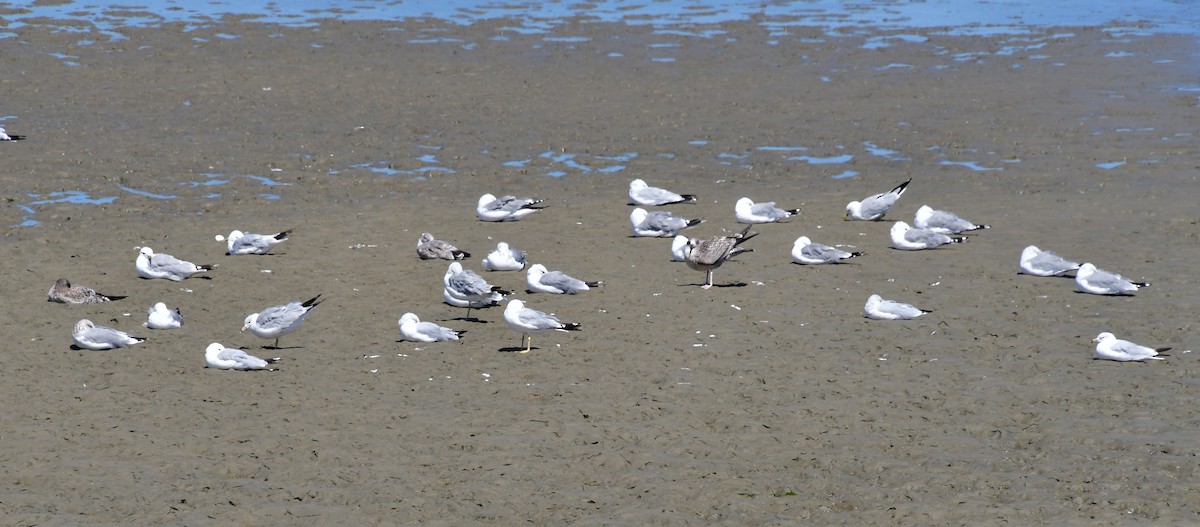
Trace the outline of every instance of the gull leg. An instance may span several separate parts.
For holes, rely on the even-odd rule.
[[[528,338],[528,344],[524,350],[517,352],[523,354],[529,353],[531,349],[532,339],[531,335],[527,335],[523,334],[522,339],[523,345],[526,341],[526,338]]]
[[[713,283],[712,284],[713,270],[709,269],[706,273],[706,279],[705,283],[700,287],[703,289],[708,289],[712,287]]]

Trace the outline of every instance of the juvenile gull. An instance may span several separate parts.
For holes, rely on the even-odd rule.
[[[796,214],[801,210],[799,208],[786,210],[775,206],[775,202],[768,202],[756,203],[746,196],[738,200],[735,205],[735,216],[737,221],[741,223],[754,224],[777,222]]]
[[[443,283],[445,291],[454,298],[471,303],[487,301],[492,298],[494,293],[505,295],[510,293],[497,286],[493,286],[472,270],[464,270],[460,262],[454,261],[449,266],[443,278]],[[472,308],[471,304],[468,304],[468,318]]]
[[[125,332],[109,327],[96,325],[88,319],[81,319],[75,326],[72,333],[74,346],[81,349],[100,350],[122,348],[145,341],[145,339],[132,336]]]
[[[697,199],[695,195],[687,194],[678,194],[661,188],[648,186],[642,179],[636,179],[630,182],[629,189],[629,195],[631,203],[644,206],[653,206],[687,202],[695,202]]]
[[[890,232],[891,243],[892,247],[902,250],[915,250],[932,249],[946,244],[961,243],[967,239],[960,236],[951,236],[940,234],[930,230],[913,228],[903,221],[897,221],[892,226]]]
[[[639,207],[631,211],[630,218],[632,235],[636,237],[671,237],[676,235],[682,230],[702,223],[704,219],[688,219],[676,216],[666,211],[659,211],[649,212]]]
[[[1139,288],[1151,286],[1149,282],[1133,282],[1117,274],[1099,269],[1090,263],[1084,263],[1076,272],[1075,281],[1077,290],[1081,292],[1102,295],[1117,295],[1132,296]]]
[[[274,348],[278,349],[280,337],[296,330],[305,319],[306,315],[321,303],[320,294],[302,303],[298,301],[293,301],[287,304],[270,307],[260,312],[249,315],[245,319],[242,331],[249,329],[251,333],[261,338],[275,338]]]
[[[0,141],[14,141],[23,140],[27,137],[23,135],[17,135],[13,134],[11,135],[7,133],[4,127],[0,126]]]
[[[232,230],[227,239],[227,255],[263,255],[268,253],[278,244],[289,239],[291,229],[268,235],[249,233],[244,233],[239,230]]]
[[[175,281],[181,281],[197,273],[208,271],[217,267],[217,265],[198,265],[191,262],[180,260],[168,254],[162,253],[157,254],[149,247],[142,247],[135,262],[135,268],[139,276],[146,279],[160,278]]]
[[[861,201],[852,201],[846,205],[844,220],[860,220],[879,221],[883,217],[904,192],[911,181],[911,179],[884,193],[878,194],[865,198]]]
[[[65,278],[59,278],[48,292],[48,301],[70,304],[96,304],[126,298],[126,296],[105,295],[85,286],[74,286]]]
[[[706,281],[700,288],[707,289],[712,287],[713,271],[722,265],[725,261],[742,252],[750,252],[754,250],[739,247],[739,245],[758,234],[749,232],[750,226],[748,226],[736,235],[715,236],[705,240],[694,238],[688,240],[686,251],[686,262],[689,267],[695,270],[701,270],[706,272]]]
[[[510,300],[504,312],[504,318],[509,327],[522,333],[522,344],[526,347],[518,353],[527,353],[531,350],[532,340],[532,334],[547,331],[575,331],[581,329],[581,325],[577,323],[561,323],[558,318],[553,315],[525,307],[521,300]]]
[[[1128,362],[1141,362],[1147,360],[1166,360],[1159,354],[1173,349],[1169,347],[1155,349],[1133,343],[1129,341],[1118,339],[1111,332],[1102,332],[1092,341],[1097,343],[1093,358],[1098,359]]]
[[[932,311],[918,308],[912,305],[883,299],[877,294],[872,294],[868,299],[864,307],[864,316],[871,319],[880,320],[906,320],[921,316]]]
[[[791,253],[792,260],[796,263],[806,265],[833,264],[839,263],[843,260],[864,255],[864,252],[849,252],[826,245],[812,242],[807,236],[801,236],[795,240]]]
[[[269,365],[278,362],[280,358],[263,359],[247,354],[244,350],[228,348],[219,343],[214,342],[207,347],[205,353],[205,360],[207,368],[234,370],[257,370],[268,369]]]
[[[519,220],[524,217],[542,210],[539,205],[545,200],[525,198],[518,198],[509,194],[498,198],[491,194],[484,194],[479,199],[476,210],[479,218],[484,221],[498,222]]]
[[[1023,250],[1019,264],[1020,272],[1027,274],[1044,277],[1055,276],[1062,276],[1069,272],[1076,271],[1080,268],[1080,263],[1066,260],[1052,252],[1040,250],[1037,246],[1031,245]]]
[[[177,329],[183,327],[183,320],[179,308],[170,309],[162,302],[158,302],[148,310],[148,319],[142,326],[152,329],[164,330],[167,329]]]
[[[470,254],[465,251],[460,250],[452,244],[441,240],[435,239],[434,235],[430,233],[422,233],[419,240],[416,248],[418,256],[424,260],[432,259],[461,260],[470,257]]]
[[[548,271],[543,264],[535,264],[527,271],[527,285],[530,292],[538,292],[556,294],[576,294],[583,291],[587,291],[591,287],[601,286],[604,282],[594,281],[585,281],[574,278],[559,271]]]
[[[489,253],[481,262],[484,269],[491,271],[518,271],[524,269],[526,262],[526,252],[515,248],[511,248],[508,243],[502,241],[497,244],[496,249]]]
[[[457,340],[464,331],[458,331],[429,322],[423,322],[413,313],[409,312],[404,314],[398,321],[401,338],[409,341],[430,343]]]
[[[933,209],[927,205],[922,205],[915,214],[914,225],[919,228],[928,229],[941,234],[958,234],[964,232],[991,228],[987,225],[977,225],[956,215],[951,212]]]

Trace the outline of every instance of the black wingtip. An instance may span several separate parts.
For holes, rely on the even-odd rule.
[[[576,331],[581,330],[581,323],[565,323],[563,329],[570,331]]]
[[[696,202],[698,199],[696,195],[688,194],[681,194],[682,200],[678,202]]]
[[[16,141],[25,140],[27,136],[23,135],[10,135],[12,134],[8,135],[9,139],[7,140]]]
[[[1133,284],[1134,285],[1140,288],[1148,287],[1152,284],[1148,282],[1132,282]]]
[[[302,307],[314,307],[320,304],[324,300],[321,300],[321,294],[319,294],[314,297],[302,303]]]
[[[285,240],[289,237],[293,230],[294,229],[288,229],[275,235],[274,239],[281,241]]]
[[[699,224],[704,222],[706,220],[702,219],[692,219],[694,220],[689,220],[687,224],[687,227],[692,227]]]
[[[108,299],[110,301],[114,301],[124,299],[128,297],[126,296],[110,295],[106,295],[102,294],[101,296]]]
[[[798,208],[794,209],[787,210],[785,211],[789,213],[789,215],[794,215],[798,214],[801,210],[800,208]]]

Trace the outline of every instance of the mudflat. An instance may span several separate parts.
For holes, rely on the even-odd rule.
[[[412,524],[741,525],[1185,524],[1197,522],[1195,437],[1197,258],[1195,41],[1191,37],[1131,36],[1097,27],[1044,29],[1018,36],[953,36],[941,31],[839,32],[741,22],[701,28],[706,38],[633,25],[569,21],[549,35],[513,33],[502,20],[457,27],[433,22],[330,22],[300,29],[231,18],[211,27],[123,29],[124,40],[41,22],[16,28],[0,54],[0,116],[25,141],[0,144],[5,262],[0,271],[7,349],[0,356],[4,484],[0,507],[9,524],[166,525]],[[749,252],[715,271],[716,288],[701,290],[704,275],[670,259],[669,240],[630,237],[627,185],[634,178],[699,197],[698,202],[661,208],[706,222],[685,232],[698,238],[737,230],[732,203],[744,196],[802,210],[784,223],[755,226]],[[441,303],[441,281],[448,262],[419,260],[414,247],[424,231],[472,253],[466,264],[532,307],[583,325],[582,332],[535,334],[531,354],[513,353],[522,336],[504,324],[500,307],[471,312]],[[908,221],[922,203],[992,226],[959,245],[912,253],[888,248],[889,222],[843,222],[844,205],[911,179],[912,185],[885,219]],[[1129,298],[1079,294],[1070,279],[1018,276],[1017,257],[1028,244],[1154,284]],[[479,262],[500,240],[527,251],[530,261],[605,285],[574,297],[524,293],[524,272],[481,272]],[[327,299],[278,349],[240,329],[246,314],[320,293]],[[138,279],[132,264],[141,246],[219,268],[183,282]],[[1093,361],[1091,339],[1103,330],[1153,347],[1174,347],[1169,358],[1144,365]],[[546,209],[517,223],[481,223],[473,207],[484,192],[544,198]],[[130,350],[72,351],[70,329],[82,317],[148,338]],[[281,360],[278,372],[239,372],[204,369],[203,351],[211,341]],[[291,227],[293,236],[267,256],[228,257],[213,236],[237,229],[268,234]],[[788,253],[798,236],[867,253],[842,266],[795,266]],[[406,311],[468,333],[451,344],[400,343],[396,320]],[[46,290],[60,277],[127,299],[89,307],[45,302]],[[863,302],[874,293],[934,311],[911,322],[864,319]],[[182,310],[185,326],[171,331],[144,330],[145,310],[159,300]],[[78,195],[103,204],[38,203]]]

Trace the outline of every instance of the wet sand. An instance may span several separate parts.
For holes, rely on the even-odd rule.
[[[76,46],[85,35],[25,25],[0,55],[6,128],[31,139],[0,145],[5,206],[5,230],[3,395],[3,461],[10,481],[0,493],[0,510],[12,524],[164,525],[409,524],[743,525],[1184,524],[1200,520],[1190,486],[1196,475],[1194,394],[1197,232],[1195,118],[1195,45],[1191,37],[1116,37],[1098,28],[1058,28],[1021,37],[951,37],[932,31],[867,50],[862,35],[793,28],[783,37],[751,23],[729,23],[712,39],[656,34],[643,27],[572,22],[555,33],[585,42],[511,33],[498,21],[463,28],[426,23],[327,23],[317,28],[282,28],[229,19],[221,27],[128,30],[129,39]],[[606,286],[574,297],[519,293],[530,306],[584,324],[581,333],[535,335],[531,354],[511,353],[521,336],[504,326],[500,308],[478,311],[479,323],[440,301],[445,262],[418,260],[414,244],[427,231],[473,253],[470,269],[501,239],[529,252],[530,259]],[[785,224],[759,225],[749,253],[715,271],[716,288],[701,291],[702,274],[670,260],[668,240],[629,238],[627,184],[634,177],[701,197],[668,210],[705,219],[693,237],[734,230],[733,203],[743,195],[803,211]],[[914,253],[887,249],[888,223],[843,222],[844,205],[910,178],[914,181],[888,218],[909,220],[922,203],[994,226],[955,247]],[[1016,275],[1018,255],[1029,243],[1154,284],[1133,298],[1075,294],[1071,280]],[[276,351],[239,328],[246,313],[321,293],[329,299]],[[139,245],[218,267],[209,278],[178,283],[137,279],[132,265]],[[527,194],[546,199],[546,211],[515,224],[480,223],[472,208],[482,192]],[[1175,351],[1168,360],[1145,365],[1092,361],[1090,339],[1101,331]],[[130,351],[72,351],[69,330],[82,317],[150,338]],[[202,351],[213,341],[284,359],[278,372],[205,370]],[[296,232],[269,257],[226,257],[213,236],[234,230]],[[801,235],[868,253],[844,266],[804,267],[789,263],[792,240]],[[397,320],[405,311],[469,332],[458,342],[428,346],[398,341]],[[95,306],[48,304],[44,293],[59,276],[128,299]],[[886,322],[863,319],[862,304],[872,292],[934,311],[916,321]],[[186,325],[178,331],[144,331],[145,310],[157,300],[182,309]],[[54,191],[119,197],[110,204],[19,206]],[[523,290],[524,273],[486,273],[495,284]],[[847,155],[848,163],[813,164],[787,158]],[[354,165],[399,171],[389,176]]]

